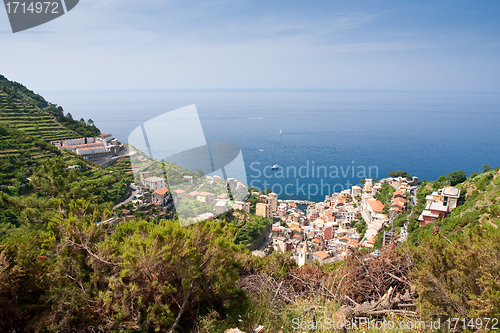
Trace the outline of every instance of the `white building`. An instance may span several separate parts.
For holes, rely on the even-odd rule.
[[[108,150],[104,147],[100,146],[101,147],[80,148],[78,148],[75,150],[76,154],[83,156],[91,155],[96,154],[106,153],[107,151]]]
[[[268,196],[268,203],[270,207],[272,212],[276,212],[277,211],[278,201],[277,195],[274,193],[270,193]]]
[[[215,213],[218,214],[223,214],[227,209],[227,201],[217,201],[215,205]]]
[[[148,187],[151,191],[155,191],[162,188],[167,188],[166,184],[166,180],[163,178],[154,176],[154,177],[145,178],[142,182],[144,186]]]
[[[234,203],[233,208],[238,210],[242,210],[246,212],[246,213],[250,213],[250,204],[248,202],[238,201],[234,201]]]
[[[298,266],[300,267],[306,264],[307,263],[312,263],[313,259],[308,246],[307,239],[303,244],[303,246],[298,256]]]
[[[361,187],[357,185],[356,185],[352,187],[352,196],[354,197],[358,195],[361,195],[362,191]]]
[[[209,220],[215,217],[214,216],[214,215],[215,214],[207,212],[209,213],[205,213],[197,216],[194,220],[196,221],[200,221]]]

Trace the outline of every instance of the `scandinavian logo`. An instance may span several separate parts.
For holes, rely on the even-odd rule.
[[[13,33],[19,32],[25,30],[44,24],[61,16],[73,9],[78,4],[79,0],[53,0],[49,1],[39,0],[24,1],[22,0],[16,1],[8,0],[4,0],[4,3]]]

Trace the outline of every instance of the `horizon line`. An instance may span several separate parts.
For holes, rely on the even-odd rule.
[[[431,93],[470,94],[499,94],[500,91],[482,91],[460,90],[405,90],[383,89],[336,89],[320,88],[316,89],[298,88],[174,88],[158,88],[144,89],[127,88],[123,89],[41,89],[40,92],[45,93],[53,93],[57,92],[66,93],[76,93],[91,92],[95,93],[118,92],[136,93],[153,92],[297,92],[342,93]]]

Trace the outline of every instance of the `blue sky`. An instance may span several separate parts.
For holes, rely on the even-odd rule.
[[[25,32],[11,34],[6,12],[0,9],[0,73],[35,90],[178,89],[311,89],[500,92],[500,1],[295,1],[242,1],[238,0],[200,1],[181,1],[81,0],[77,7],[58,19]]]

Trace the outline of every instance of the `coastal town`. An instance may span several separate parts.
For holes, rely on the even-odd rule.
[[[416,203],[416,191],[418,187],[418,178],[388,177],[375,182],[371,179],[364,179],[362,184],[325,197],[324,201],[316,202],[293,200],[282,200],[274,193],[264,194],[249,188],[231,177],[225,181],[219,176],[206,176],[203,183],[206,190],[192,190],[176,189],[171,193],[164,178],[151,176],[148,172],[142,172],[138,186],[151,193],[151,205],[165,210],[194,202],[204,205],[205,211],[195,217],[194,221],[212,220],[231,210],[239,210],[247,214],[254,214],[272,222],[263,232],[263,236],[255,242],[262,242],[251,247],[255,255],[264,256],[274,252],[291,252],[294,258],[300,266],[316,260],[320,263],[330,263],[343,260],[350,248],[365,248],[378,253],[374,248],[378,237],[382,239],[383,246],[395,240],[404,241],[408,235],[406,223],[397,231],[392,226],[394,219],[406,212],[412,214],[412,208]],[[451,186],[447,186],[427,196],[425,208],[418,218],[420,227],[445,216],[458,205],[461,190]],[[387,204],[377,199],[379,193],[388,190],[391,194]],[[239,195],[244,200],[230,200],[233,193]],[[144,204],[140,196],[132,202]],[[249,201],[249,198],[257,198],[258,202]],[[220,189],[227,188],[227,193]]]
[[[350,248],[362,248],[373,249],[380,233],[384,245],[396,240],[405,241],[407,236],[407,222],[399,232],[390,227],[396,217],[411,209],[416,203],[416,191],[418,187],[418,178],[389,177],[374,183],[372,179],[363,179],[364,186],[356,185],[339,193],[326,196],[323,202],[309,203],[303,212],[293,200],[279,200],[274,192],[264,196],[256,192],[252,195],[259,195],[260,202],[256,206],[256,214],[274,221],[266,245],[259,250],[254,251],[255,255],[263,256],[273,251],[284,252],[291,251],[299,266],[316,260],[321,264],[342,261]],[[418,219],[420,227],[445,216],[457,206],[461,191],[455,187],[447,186],[427,196],[425,208]],[[389,188],[392,193],[389,203],[384,203],[375,198],[384,187]],[[383,232],[384,228],[392,231]],[[372,254],[377,255],[377,249]]]

